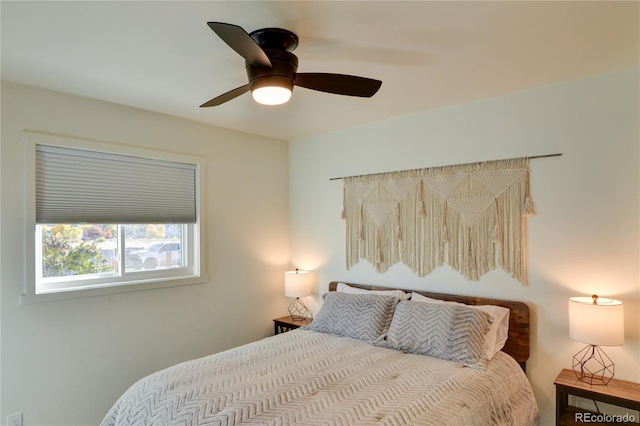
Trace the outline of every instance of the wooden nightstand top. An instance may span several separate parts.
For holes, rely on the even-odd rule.
[[[578,380],[573,370],[563,369],[556,378],[554,382],[556,386],[570,389],[572,394],[578,396],[584,396],[595,399],[638,410],[640,409],[640,383],[632,382],[613,378],[607,385],[592,385]]]
[[[296,329],[302,326],[310,324],[314,320],[311,318],[306,318],[302,320],[293,320],[290,315],[280,318],[274,319],[274,335],[275,335]]]
[[[303,320],[292,320],[291,316],[289,315],[283,317],[272,320],[277,323],[289,325],[288,326],[298,327],[310,324],[313,320],[310,318],[306,318]]]

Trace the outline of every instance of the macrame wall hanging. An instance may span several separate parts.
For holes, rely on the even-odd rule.
[[[394,263],[403,262],[419,276],[425,276],[445,262],[471,280],[478,280],[480,276],[499,266],[523,284],[527,285],[526,242],[526,217],[534,213],[529,190],[529,158],[522,158],[350,177],[344,177],[344,202],[343,217],[346,221],[346,261],[348,270],[362,259],[371,263],[378,272],[386,272]]]

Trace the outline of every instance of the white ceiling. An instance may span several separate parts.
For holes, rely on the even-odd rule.
[[[288,140],[431,109],[631,67],[639,66],[639,2],[539,2],[321,1],[172,1],[71,1],[4,1],[0,2],[1,26],[1,77],[5,80],[112,102],[284,140]],[[219,107],[199,108],[200,104],[222,93],[247,83],[243,60],[208,28],[206,21],[222,21],[242,26],[247,32],[266,27],[282,27],[298,34],[299,72],[329,72],[358,75],[383,80],[381,90],[371,99],[332,95],[297,87],[290,102],[274,108],[255,104],[248,93]]]

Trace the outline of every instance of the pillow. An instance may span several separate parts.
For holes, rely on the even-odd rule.
[[[387,332],[396,306],[399,301],[397,297],[373,294],[353,294],[338,292],[329,292],[323,296],[325,300],[320,310],[311,324],[306,328],[310,330],[353,338],[369,342],[383,339]]]
[[[426,303],[402,301],[397,306],[388,332],[387,341],[388,345],[400,351],[411,353],[431,356],[459,363],[465,366],[477,369],[484,369],[486,365],[486,359],[483,352],[485,337],[490,327],[490,315],[485,312],[460,305],[444,303]]]
[[[408,300],[411,295],[400,290],[370,290],[353,287],[348,285],[344,283],[338,283],[336,291],[341,292],[355,294],[375,294],[393,296],[397,297],[400,300]]]
[[[498,351],[500,351],[504,346],[508,337],[510,310],[504,307],[492,305],[469,305],[456,302],[446,301],[430,298],[415,292],[413,292],[410,300],[415,301],[431,303],[450,303],[457,304],[480,310],[488,313],[493,318],[490,330],[487,334],[484,347],[484,354],[487,360],[492,359]]]

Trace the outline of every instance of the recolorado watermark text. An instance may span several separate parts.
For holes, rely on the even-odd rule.
[[[592,413],[587,412],[583,413],[574,413],[574,421],[584,423],[635,423],[636,419],[635,415],[629,413],[616,415],[610,414],[596,413]]]

